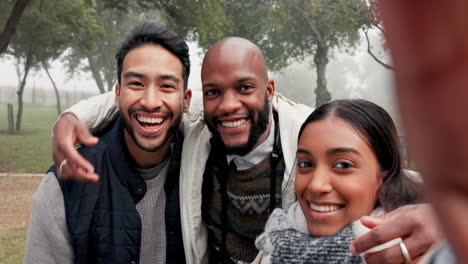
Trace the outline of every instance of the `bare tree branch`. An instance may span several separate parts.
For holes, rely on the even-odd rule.
[[[374,60],[385,68],[389,70],[394,70],[394,67],[384,62],[377,57],[372,51],[369,38],[368,35],[368,29],[363,29],[366,38],[367,44],[367,50],[368,52]]]

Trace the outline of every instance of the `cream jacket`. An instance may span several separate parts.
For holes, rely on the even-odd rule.
[[[180,196],[183,239],[187,263],[208,263],[207,240],[207,230],[202,218],[201,210],[202,196],[201,192],[202,188],[203,175],[210,150],[209,142],[211,134],[205,125],[201,91],[193,91],[190,112],[184,115],[181,127],[185,135],[183,147],[180,174]],[[297,147],[297,138],[299,130],[302,124],[313,109],[304,105],[294,103],[280,94],[275,94],[272,104],[278,114],[281,143],[285,165],[284,179],[282,185],[283,192],[282,207],[287,208],[295,199],[292,180],[295,178],[293,174],[295,154]],[[105,94],[93,97],[77,104],[68,109],[63,113],[72,112],[82,123],[87,125],[93,131],[97,131],[110,122],[118,110],[114,106],[114,93],[110,92]]]

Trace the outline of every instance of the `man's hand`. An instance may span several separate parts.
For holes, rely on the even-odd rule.
[[[57,170],[58,176],[63,179],[74,179],[88,181],[98,181],[98,175],[94,173],[94,167],[87,160],[83,158],[75,148],[74,145],[79,142],[85,145],[90,146],[97,144],[98,139],[92,135],[87,127],[79,123],[78,119],[72,113],[66,113],[57,122],[54,127],[53,140],[53,157]],[[63,163],[65,159],[67,159],[66,163]],[[65,164],[61,166],[62,163]]]
[[[411,205],[403,206],[379,217],[370,217],[366,216],[361,218],[361,222],[366,226],[372,229],[370,232],[355,239],[350,246],[351,253],[356,254],[362,253],[374,247],[385,243],[399,237],[403,240],[413,261],[411,263],[416,263],[421,257],[434,243],[442,238],[441,233],[431,206],[427,204],[420,204],[418,205]],[[381,251],[365,254],[366,261],[369,263],[405,263],[400,246],[398,244]]]

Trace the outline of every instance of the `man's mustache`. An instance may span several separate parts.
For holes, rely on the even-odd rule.
[[[129,115],[131,115],[136,112],[156,113],[161,113],[166,115],[170,118],[174,117],[173,116],[173,113],[170,111],[163,110],[159,108],[153,109],[151,110],[145,107],[136,107],[129,109]]]

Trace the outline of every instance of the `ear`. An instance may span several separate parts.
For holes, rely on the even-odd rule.
[[[266,90],[267,88],[267,94],[269,102],[270,102],[274,99],[273,98],[275,91],[275,82],[272,80],[268,80],[267,86]]]
[[[388,174],[388,170],[380,170],[380,172],[378,174],[378,179],[377,179],[380,186],[384,185],[383,184],[384,179],[387,174]]]
[[[183,112],[187,113],[189,111],[192,94],[192,91],[189,89],[187,89],[184,93],[183,111]]]
[[[118,82],[115,87],[115,100],[114,102],[116,107],[119,108],[120,106],[120,102],[119,104],[120,98],[120,86]]]

